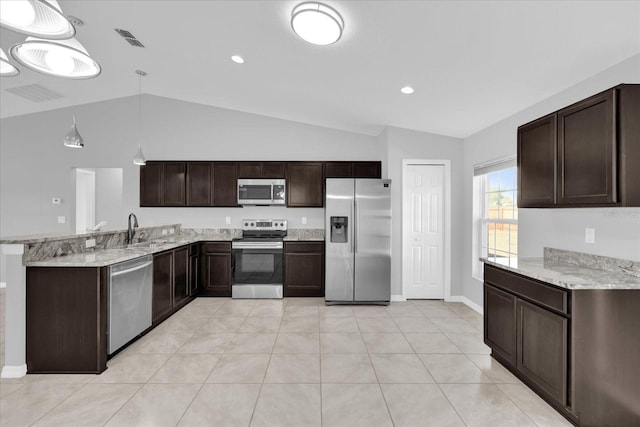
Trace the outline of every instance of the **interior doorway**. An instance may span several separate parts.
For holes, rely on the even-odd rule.
[[[450,299],[450,160],[403,160],[402,203],[402,274],[403,296],[408,299]]]
[[[76,233],[86,233],[88,229],[92,229],[95,225],[96,213],[95,192],[96,194],[96,179],[95,172],[91,170],[77,168],[76,173],[76,225],[75,229]]]

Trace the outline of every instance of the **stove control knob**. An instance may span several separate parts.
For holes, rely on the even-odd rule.
[[[248,226],[248,223],[246,222],[245,221],[244,226]]]
[[[254,225],[253,221],[251,224],[252,228]]]

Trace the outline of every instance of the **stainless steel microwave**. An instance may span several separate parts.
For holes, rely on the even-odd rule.
[[[284,179],[238,179],[238,205],[285,205],[286,199],[286,185]]]

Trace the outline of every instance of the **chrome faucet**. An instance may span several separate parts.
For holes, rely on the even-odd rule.
[[[135,230],[139,225],[138,226],[138,221],[136,216],[134,213],[130,213],[129,217],[128,218],[128,227],[127,240],[127,244],[131,244],[133,240],[135,234]],[[133,216],[134,221],[132,226],[131,220]]]

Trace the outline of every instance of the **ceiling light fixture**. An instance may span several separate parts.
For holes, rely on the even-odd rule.
[[[142,132],[142,113],[141,90],[141,79],[148,74],[141,70],[136,70],[135,72],[139,77],[139,95],[138,99],[139,119],[139,132],[138,149],[133,159],[133,163],[136,165],[146,165],[146,159],[142,152],[141,146]]]
[[[101,73],[100,65],[90,57],[84,46],[74,38],[66,40],[51,41],[32,37],[28,37],[25,41],[12,46],[10,50],[11,56],[22,65],[34,71],[53,76],[74,79],[88,79],[96,77]]]
[[[236,63],[241,64],[242,64],[245,62],[244,58],[238,55],[233,55],[232,57],[231,55],[231,60]]]
[[[71,148],[84,148],[84,141],[82,137],[79,133],[77,129],[76,122],[76,118],[73,114],[73,123],[70,130],[67,134],[64,139],[64,146]]]
[[[4,0],[0,2],[0,26],[18,32],[32,36],[48,39],[62,40],[71,38],[75,36],[75,28],[63,14],[57,0],[16,0],[6,1]]]
[[[414,93],[414,89],[413,88],[409,86],[404,86],[406,87],[403,87],[399,90],[404,94],[412,94]]]
[[[20,71],[8,61],[8,58],[4,50],[0,48],[0,76],[5,77],[15,76],[19,74]]]
[[[327,45],[335,43],[341,38],[344,27],[344,22],[340,14],[334,9],[324,4],[316,2],[305,2],[296,6],[292,11],[291,26],[295,33],[307,42],[318,45]]]

